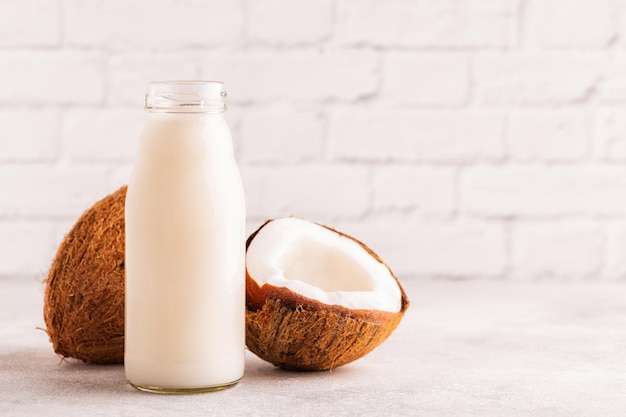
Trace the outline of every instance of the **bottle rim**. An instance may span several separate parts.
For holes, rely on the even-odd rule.
[[[227,94],[222,81],[188,80],[172,80],[170,81],[157,81],[149,83],[145,97],[145,110],[153,112],[216,113],[224,112],[227,108],[225,101]]]

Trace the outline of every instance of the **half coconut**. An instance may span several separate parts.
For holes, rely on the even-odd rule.
[[[246,246],[246,343],[249,349],[261,358],[283,368],[299,370],[328,370],[351,362],[367,354],[385,340],[397,326],[409,305],[409,301],[400,283],[385,263],[368,247],[354,238],[325,226],[291,217],[268,221],[248,238]]]

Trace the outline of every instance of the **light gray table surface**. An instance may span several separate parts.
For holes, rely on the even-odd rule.
[[[221,392],[181,396],[167,396],[138,392],[125,383],[123,365],[107,366],[88,364],[73,360],[61,361],[53,352],[45,333],[36,327],[43,327],[42,309],[43,287],[35,279],[7,279],[0,281],[0,416],[302,416],[626,416],[626,283],[530,283],[483,281],[460,282],[405,280],[404,284],[412,304],[396,332],[374,352],[353,363],[329,372],[305,373],[282,371],[248,353],[245,378],[235,387]]]

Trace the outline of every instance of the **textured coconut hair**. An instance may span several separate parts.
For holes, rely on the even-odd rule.
[[[389,321],[379,323],[345,315],[332,310],[308,308],[302,305],[294,306],[277,299],[269,299],[260,310],[248,310],[246,316],[246,343],[249,349],[261,358],[285,369],[314,371],[329,370],[349,363],[364,356],[382,343],[395,330],[405,312],[395,314]]]
[[[49,337],[55,352],[63,357],[69,357],[97,363],[122,363],[124,353],[124,279],[125,275],[124,210],[126,187],[122,187],[116,192],[97,202],[78,219],[59,247],[47,278],[44,300],[44,317]]]

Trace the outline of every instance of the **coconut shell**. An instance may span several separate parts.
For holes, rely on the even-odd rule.
[[[261,358],[282,368],[296,370],[329,370],[349,363],[364,356],[382,343],[397,327],[409,305],[409,300],[399,281],[384,262],[362,242],[328,227],[322,226],[354,241],[388,269],[401,291],[401,307],[398,313],[375,310],[353,310],[337,305],[329,305],[301,295],[283,287],[278,287],[267,284],[260,286],[246,272],[246,342],[248,349]],[[246,249],[260,230],[268,224],[271,220],[263,225],[249,237],[246,243]]]
[[[97,202],[78,219],[59,247],[45,283],[44,318],[54,351],[61,356],[97,363],[122,363],[124,356],[124,284],[125,234],[124,211],[126,186]],[[246,342],[249,349],[263,359],[283,368],[299,370],[327,370],[349,363],[367,354],[385,340],[397,326],[410,303],[399,282],[401,293],[401,310],[397,313],[369,310],[350,310],[340,306],[329,306],[308,298],[267,285],[260,287],[247,275],[246,280]],[[380,262],[385,263],[365,245],[344,234],[358,243]],[[265,224],[248,238],[246,248],[262,228]]]
[[[122,187],[116,192],[97,202],[80,217],[60,245],[47,277],[44,301],[44,317],[48,334],[54,350],[59,355],[96,363],[122,363],[124,356],[124,287],[125,233],[124,211],[126,187]]]

